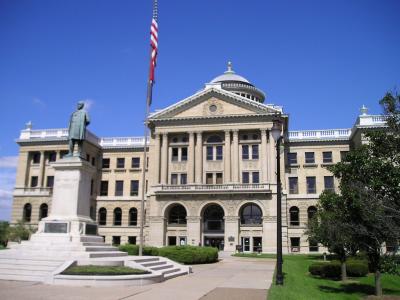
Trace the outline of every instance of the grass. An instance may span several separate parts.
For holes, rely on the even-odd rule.
[[[0,244],[0,250],[6,249],[6,247],[4,247],[4,246]]]
[[[276,258],[276,254],[271,254],[263,253],[259,254],[255,253],[236,253],[231,256],[238,257],[255,258]]]
[[[284,258],[283,268],[284,276],[284,286],[277,286],[273,283],[269,291],[268,296],[269,300],[279,300],[283,299],[288,300],[307,300],[311,299],[315,300],[322,299],[322,300],[359,299],[374,294],[374,276],[370,273],[367,277],[357,278],[351,278],[345,283],[337,281],[312,277],[308,272],[308,266],[313,262],[320,259],[318,256],[299,255],[286,255]],[[400,276],[382,274],[382,280],[383,294],[400,295]]]
[[[65,275],[104,275],[102,276],[111,275],[133,275],[148,274],[149,272],[140,269],[136,269],[128,267],[122,266],[104,266],[88,265],[83,266],[72,266],[67,269],[60,274]]]

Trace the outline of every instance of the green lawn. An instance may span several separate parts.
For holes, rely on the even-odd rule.
[[[0,250],[7,249],[2,245],[0,244]]]
[[[255,253],[236,253],[231,256],[240,257],[258,258],[271,258],[275,259],[276,258],[276,254],[271,254],[263,253],[259,254]]]
[[[128,267],[122,266],[105,266],[89,265],[84,266],[74,266],[70,267],[60,274],[65,275],[131,275],[148,274],[149,272],[140,269],[136,269]]]
[[[316,278],[308,274],[308,266],[314,261],[320,259],[316,256],[300,255],[286,255],[284,258],[283,270],[285,278],[283,286],[276,286],[273,282],[268,294],[268,300],[307,300],[311,299],[316,300],[320,299],[324,300],[353,299],[360,299],[366,296],[374,294],[374,278],[373,274],[360,278],[351,278],[344,284],[340,281],[336,281],[324,279]],[[389,294],[400,295],[400,276],[389,275],[383,274],[382,279],[383,294]]]

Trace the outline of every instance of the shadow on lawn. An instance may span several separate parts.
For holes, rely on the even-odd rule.
[[[358,293],[366,295],[372,295],[376,292],[373,286],[367,284],[355,283],[349,283],[347,284],[341,284],[340,287],[334,287],[322,285],[319,286],[319,289],[324,292],[331,293],[346,293],[351,294]],[[386,289],[384,287],[383,292],[385,294],[391,294],[397,291],[398,290]]]

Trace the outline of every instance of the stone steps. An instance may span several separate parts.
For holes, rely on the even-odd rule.
[[[98,251],[100,252],[88,252],[88,257],[91,258],[109,257],[120,257],[127,256],[129,255],[125,252],[115,251],[108,251],[102,252]]]

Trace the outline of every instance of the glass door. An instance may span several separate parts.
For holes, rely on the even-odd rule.
[[[250,238],[248,237],[242,237],[241,240],[242,238],[242,242],[243,252],[250,252]]]

